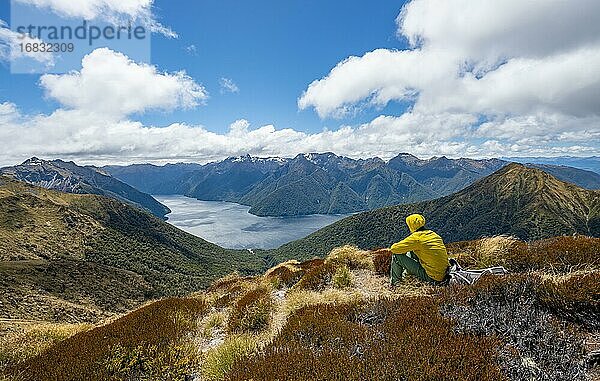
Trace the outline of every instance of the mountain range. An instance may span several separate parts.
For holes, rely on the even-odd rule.
[[[495,159],[484,160],[436,158],[421,160],[409,154],[401,154],[387,162],[379,158],[353,159],[329,153],[298,154],[295,158],[257,158],[247,155],[201,166],[191,166],[187,164],[177,164],[161,167],[149,165],[116,166],[102,167],[111,175],[145,192],[152,194],[181,194],[207,201],[231,201],[251,206],[250,213],[261,216],[288,216],[314,214],[342,214],[374,209],[385,206],[437,198],[457,191],[504,166],[506,162]]]
[[[512,163],[454,194],[433,200],[381,208],[352,215],[297,241],[291,242],[273,250],[228,250],[186,233],[139,209],[121,201],[98,195],[65,193],[30,185],[8,176],[0,176],[0,279],[2,318],[34,318],[71,321],[92,320],[128,309],[150,298],[188,293],[206,287],[212,279],[236,271],[244,275],[262,272],[267,265],[291,259],[306,259],[326,255],[332,248],[349,243],[365,249],[385,247],[409,234],[403,220],[407,214],[418,212],[424,214],[428,221],[428,227],[436,231],[448,242],[476,239],[485,236],[508,234],[527,240],[574,234],[600,236],[600,191],[587,190],[570,183],[564,182],[539,169]],[[286,167],[279,163],[262,163],[267,166]],[[365,168],[371,163],[360,162]]]
[[[590,171],[600,174],[600,157],[596,156],[586,157],[558,156],[560,157],[512,157],[502,158],[503,160],[525,164],[529,163],[542,164],[557,166],[564,166],[573,167]]]
[[[0,173],[31,184],[63,192],[79,194],[93,194],[106,196],[146,209],[156,216],[162,218],[170,212],[169,208],[157,201],[150,195],[142,192],[99,169],[91,166],[79,166],[72,162],[57,160],[48,161],[33,157],[18,165],[10,167],[1,168]]]
[[[80,321],[90,320],[127,310],[148,299],[169,295],[182,295],[204,288],[214,279],[234,271],[244,274],[265,270],[263,260],[249,251],[225,249],[182,231],[143,210],[105,196],[64,193],[30,185],[7,176],[0,176],[0,291],[0,318]]]
[[[579,234],[600,237],[600,191],[584,189],[573,184],[561,181],[542,170],[512,163],[491,175],[477,181],[460,192],[434,200],[388,207],[353,215],[321,229],[305,238],[284,245],[277,249],[263,253],[273,264],[290,258],[303,259],[326,255],[332,248],[346,244],[353,244],[365,249],[386,247],[410,234],[403,220],[408,214],[421,213],[426,217],[428,227],[440,234],[447,243],[503,234],[512,235],[524,240],[540,239],[563,235]]]
[[[508,162],[497,159],[450,159],[441,156],[423,160],[403,152],[387,162],[379,158],[353,159],[329,153],[298,154],[295,158],[259,158],[248,156],[235,157],[201,166],[196,164],[170,164],[162,167],[152,165],[110,166],[101,168],[119,179],[145,192],[152,194],[179,194],[207,201],[230,201],[250,206],[250,213],[260,216],[289,216],[315,214],[347,214],[394,205],[411,203],[439,198],[461,190],[481,178],[505,166]],[[588,189],[600,189],[600,174],[572,167],[542,164],[526,164],[532,167],[540,168],[562,180],[570,182]]]
[[[108,166],[101,168],[82,166],[60,160],[48,161],[32,158],[17,166],[2,168],[0,172],[31,184],[71,193],[103,195],[141,207],[162,218],[171,211],[149,194],[178,194],[210,201],[230,201],[250,206],[250,213],[260,216],[290,216],[314,214],[347,214],[401,204],[405,204],[434,199],[460,191],[477,180],[508,164],[501,160],[450,159],[443,157],[422,160],[412,155],[403,153],[386,162],[378,158],[353,159],[329,153],[317,154],[299,154],[293,158],[257,158],[246,155],[204,165],[194,164],[168,164],[164,166],[145,164],[125,166]],[[525,164],[530,167],[539,168],[561,180],[573,183],[587,189],[600,189],[600,174],[577,168],[546,164]]]

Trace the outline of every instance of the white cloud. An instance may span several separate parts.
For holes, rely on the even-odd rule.
[[[20,115],[16,105],[13,103],[7,102],[3,102],[5,103],[0,103],[0,124],[6,124],[14,121],[21,116]]]
[[[155,66],[133,62],[124,55],[106,48],[99,48],[82,59],[82,67],[81,71],[58,75],[45,74],[41,77],[40,82],[48,97],[55,99],[68,108],[98,113],[119,118],[134,113],[143,112],[150,109],[172,110],[176,108],[192,108],[204,102],[209,97],[204,88],[183,72],[169,73],[160,73]]]
[[[133,62],[123,55],[104,48],[96,51],[83,59],[81,70],[63,75],[44,75],[39,82],[48,97],[58,101],[62,106],[50,114],[22,115],[12,103],[0,103],[0,164],[13,164],[30,156],[71,159],[86,163],[176,162],[181,161],[205,162],[248,153],[259,156],[293,156],[298,153],[330,151],[352,157],[393,157],[399,152],[410,152],[423,157],[445,155],[453,157],[599,155],[600,135],[600,45],[595,22],[598,16],[595,3],[580,1],[569,2],[573,9],[560,2],[482,2],[415,0],[404,9],[398,27],[414,44],[413,49],[401,51],[380,49],[342,61],[323,79],[313,82],[299,100],[300,108],[314,107],[322,117],[351,114],[365,107],[381,107],[397,99],[413,103],[402,115],[382,115],[367,123],[310,133],[269,125],[254,127],[244,118],[233,122],[225,133],[216,133],[203,126],[175,123],[165,126],[146,125],[134,119],[136,114],[155,109],[166,110],[196,106],[208,99],[205,89],[184,73],[163,73],[153,66]],[[557,44],[539,41],[544,33]]]
[[[494,64],[499,60],[512,57],[542,57],[591,43],[597,43],[600,39],[600,2],[593,0],[550,1],[492,0],[480,0],[475,2],[468,0],[413,0],[404,7],[397,20],[400,35],[408,38],[413,47],[427,47],[445,49],[457,55],[478,63],[487,62]]]
[[[75,18],[80,18],[88,20],[99,20],[111,22],[119,22],[125,20],[135,20],[143,23],[154,32],[162,34],[168,37],[174,38],[178,37],[176,33],[169,28],[162,25],[158,22],[152,12],[152,8],[154,0],[49,0],[17,0],[18,2],[34,6],[43,9],[48,9],[62,17]]]
[[[321,117],[346,115],[360,102],[365,101],[371,104],[384,105],[391,100],[399,100],[414,99],[420,90],[440,83],[454,67],[451,56],[444,51],[424,51],[420,50],[404,51],[378,49],[359,57],[351,57],[339,63],[326,78],[312,82],[298,101],[300,109],[314,107]]]
[[[541,112],[559,112],[570,115],[579,116],[600,115],[600,45],[596,47],[586,47],[542,58],[514,58],[479,79],[471,73],[465,73],[462,78],[446,81],[453,84],[446,88],[438,85],[423,89],[415,106],[433,112],[440,110],[461,110],[467,112],[485,114],[527,114]]]
[[[197,47],[193,44],[186,46],[184,49],[189,55],[196,56],[198,55],[198,51]]]
[[[33,59],[38,62],[42,63],[47,68],[51,68],[55,62],[55,58],[52,53],[42,52],[28,52],[20,47],[20,44],[24,44],[41,43],[42,41],[36,38],[32,38],[28,36],[23,36],[9,29],[5,21],[0,19],[0,61],[11,62],[18,58],[25,57]]]
[[[345,126],[334,131],[326,130],[312,134],[288,129],[276,129],[272,124],[252,129],[250,123],[243,119],[233,122],[226,133],[215,133],[203,127],[176,123],[163,127],[144,125],[137,121],[125,119],[117,120],[109,116],[80,109],[65,110],[59,109],[48,115],[22,116],[12,103],[0,104],[0,165],[12,165],[34,155],[39,157],[70,159],[86,164],[149,162],[160,163],[185,161],[202,163],[248,153],[257,156],[276,156],[292,157],[301,152],[322,152],[329,151],[352,157],[370,157],[377,156],[388,159],[400,152],[408,151],[422,157],[445,155],[452,157],[478,157],[508,155],[551,155],[566,154],[577,155],[597,153],[586,139],[599,138],[582,128],[576,137],[558,134],[531,142],[508,142],[502,139],[491,138],[472,129],[473,116],[469,114],[445,114],[440,117],[415,113],[407,113],[400,116],[382,116],[369,123],[357,127]],[[539,123],[539,121],[497,120],[495,129],[510,124]],[[548,139],[564,142],[558,145],[548,145]],[[556,120],[556,123],[567,123],[569,120]]]
[[[550,153],[553,144],[560,140],[564,144],[598,136],[600,127],[600,2],[591,0],[559,1],[484,0],[475,2],[467,0],[413,0],[405,6],[397,19],[399,36],[407,39],[412,47],[408,50],[378,49],[358,57],[351,57],[341,62],[325,77],[310,84],[297,102],[300,109],[314,108],[321,117],[341,117],[365,107],[381,107],[393,101],[413,102],[408,113],[443,119],[450,115],[470,115],[474,121],[470,129],[473,137],[478,136],[504,143],[502,147],[510,150],[539,149],[539,141],[544,141]],[[597,141],[587,141],[598,151]],[[431,127],[421,124],[416,130]],[[479,126],[482,119],[489,121]],[[494,145],[487,144],[481,151]]]
[[[238,93],[239,89],[237,85],[232,79],[222,77],[219,82],[221,89],[221,93]]]

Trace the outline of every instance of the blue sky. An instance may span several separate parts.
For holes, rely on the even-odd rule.
[[[31,156],[71,159],[81,163],[206,162],[243,154],[292,157],[299,153],[329,151],[355,158],[378,156],[386,160],[404,151],[425,158],[434,156],[463,157],[585,156],[600,155],[600,2],[593,0],[552,2],[438,0],[382,1],[255,1],[77,0],[12,0],[20,7],[74,22],[85,19],[95,23],[132,22],[153,30],[150,62],[124,45],[97,46],[70,56],[71,72],[57,72],[54,55],[26,54],[10,49],[20,41],[10,27],[9,0],[0,1],[0,165],[18,162]],[[25,58],[47,66],[49,72],[36,74],[11,74],[10,68]]]
[[[185,7],[171,7],[172,2],[163,0],[155,2],[154,6],[161,23],[172,28],[180,36],[176,40],[155,33],[152,37],[152,63],[165,71],[184,70],[199,83],[205,86],[210,96],[205,106],[196,109],[147,113],[138,117],[144,124],[165,125],[177,121],[203,125],[211,131],[225,132],[231,123],[240,118],[246,119],[254,125],[273,124],[281,128],[293,128],[300,131],[315,132],[327,127],[334,129],[341,124],[363,123],[373,119],[382,110],[366,110],[355,117],[332,120],[322,120],[311,110],[298,110],[297,99],[311,82],[326,75],[338,62],[352,55],[360,55],[374,48],[402,49],[408,46],[397,37],[395,19],[403,4],[397,1],[381,1],[374,7],[363,1],[347,1],[342,4],[331,1],[235,1],[229,0],[187,1]],[[6,63],[0,71],[0,99],[13,101],[24,111],[32,113],[49,112],[57,107],[57,103],[44,98],[38,83],[39,75],[12,75]],[[220,78],[230,78],[241,90],[237,93],[221,92]],[[0,19],[9,20],[9,1],[1,1]],[[384,111],[399,109],[398,104],[390,104]],[[196,50],[192,55],[185,49],[193,45]]]

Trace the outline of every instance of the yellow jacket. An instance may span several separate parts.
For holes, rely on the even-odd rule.
[[[403,240],[392,245],[390,249],[394,254],[404,254],[410,251],[414,252],[417,256],[421,264],[430,278],[439,281],[443,280],[446,270],[449,265],[447,251],[442,239],[438,234],[430,230],[420,230],[413,233]]]

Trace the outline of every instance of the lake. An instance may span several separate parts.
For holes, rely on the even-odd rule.
[[[155,195],[153,197],[171,209],[171,213],[167,215],[167,222],[185,231],[223,247],[235,249],[250,249],[255,248],[265,249],[276,248],[283,244],[306,236],[313,232],[342,218],[347,215],[314,215],[294,217],[261,217],[253,215],[248,212],[250,207],[231,202],[211,201],[202,201],[178,195]]]

